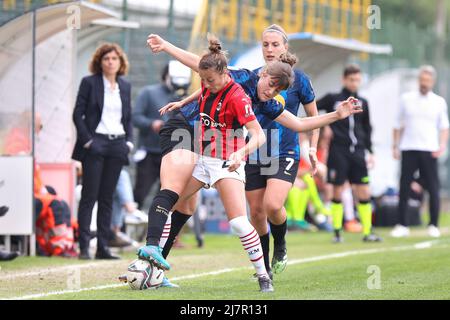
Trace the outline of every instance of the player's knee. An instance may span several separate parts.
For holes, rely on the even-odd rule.
[[[193,215],[195,211],[196,207],[197,206],[193,206],[189,201],[181,200],[177,202],[177,203],[173,209],[175,212],[175,210],[184,214],[189,215]]]
[[[268,200],[264,201],[264,210],[269,218],[277,215],[282,209],[284,204],[282,201],[278,201],[274,199],[270,199],[272,200]]]
[[[252,206],[254,207],[250,207],[250,216],[252,221],[265,221],[266,217],[265,213],[262,206]]]
[[[370,201],[370,198],[371,196],[369,188],[364,186],[359,189],[357,193],[360,200]]]

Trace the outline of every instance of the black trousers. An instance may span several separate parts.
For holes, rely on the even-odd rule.
[[[147,153],[146,157],[137,164],[136,181],[134,191],[134,198],[138,205],[140,209],[141,209],[150,190],[154,183],[159,179],[160,175],[161,161],[162,157],[161,154]]]
[[[409,223],[407,213],[407,203],[411,193],[411,184],[414,179],[414,174],[418,169],[420,173],[420,179],[423,184],[423,187],[428,191],[430,201],[429,205],[430,217],[430,224],[438,227],[438,222],[440,207],[439,189],[440,187],[438,172],[437,159],[432,157],[431,152],[419,151],[402,151],[401,168],[400,190],[399,201],[399,217],[401,225],[408,226]]]
[[[90,229],[93,207],[98,201],[97,220],[97,252],[104,252],[108,250],[108,241],[112,238],[111,221],[113,194],[117,185],[118,179],[123,165],[128,163],[127,156],[129,149],[124,138],[110,140],[106,137],[100,135],[96,135],[85,157],[82,162],[83,175],[82,179],[82,192],[78,212],[79,234],[80,234],[79,243],[81,252],[85,252],[89,250],[90,234]]]

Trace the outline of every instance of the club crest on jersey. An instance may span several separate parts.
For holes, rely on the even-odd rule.
[[[219,102],[216,108],[216,111],[220,111],[220,110],[222,106],[222,102]]]
[[[226,127],[226,123],[221,123],[217,122],[212,118],[208,115],[204,113],[200,113],[200,119],[202,124],[208,127],[217,128],[217,127],[222,128]]]

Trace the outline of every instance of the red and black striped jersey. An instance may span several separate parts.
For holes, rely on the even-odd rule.
[[[224,88],[215,94],[206,89],[202,85],[202,93],[199,99],[200,127],[201,132],[200,135],[201,142],[200,154],[225,160],[227,160],[231,154],[241,148],[245,145],[245,140],[243,132],[243,126],[247,123],[256,119],[252,107],[251,100],[246,94],[240,85],[231,80]]]

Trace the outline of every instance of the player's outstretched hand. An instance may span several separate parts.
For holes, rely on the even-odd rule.
[[[238,151],[231,154],[229,158],[229,164],[228,171],[232,172],[238,169],[240,165],[243,160],[244,156]]]
[[[163,107],[159,109],[160,114],[163,115],[167,113],[168,112],[180,109],[181,108],[184,106],[181,102],[182,101],[177,101],[179,102],[171,102],[166,105]]]
[[[147,39],[147,44],[152,52],[154,53],[158,53],[165,50],[166,41],[158,35],[156,34],[150,34]]]
[[[353,114],[361,113],[363,110],[361,101],[353,97],[349,97],[348,99],[340,103],[337,108],[336,111],[338,115],[339,119],[344,119]]]

